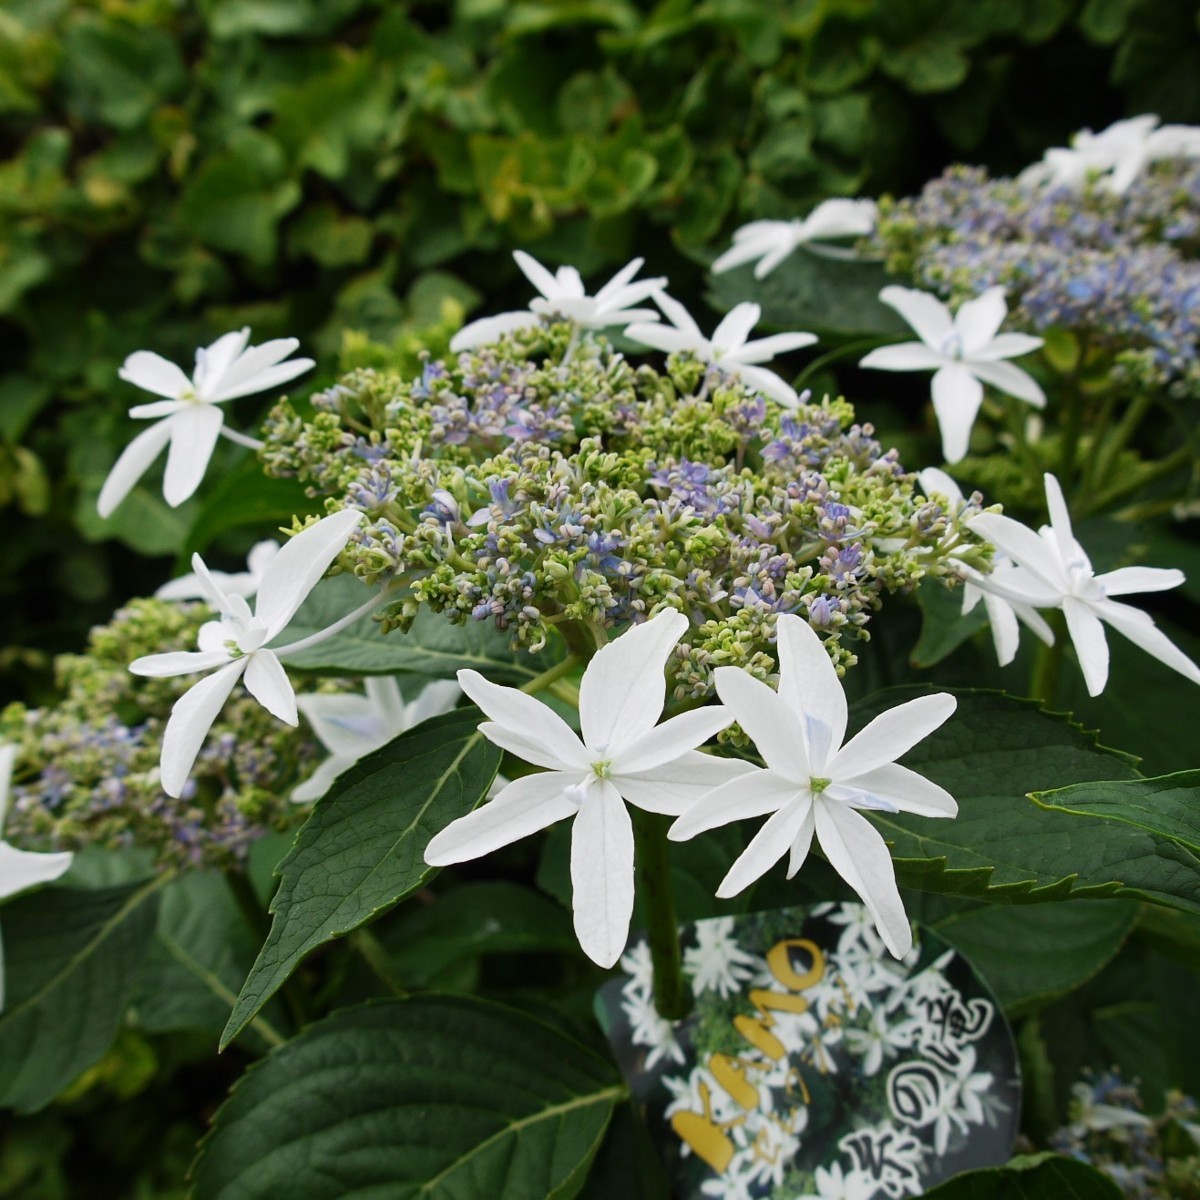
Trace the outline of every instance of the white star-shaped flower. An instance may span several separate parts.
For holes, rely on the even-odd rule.
[[[149,350],[130,354],[118,372],[119,378],[166,399],[133,407],[128,414],[135,419],[159,419],[135,438],[117,459],[99,494],[98,512],[107,518],[169,443],[170,447],[164,479],[164,499],[174,508],[190,497],[199,487],[219,434],[234,437],[224,426],[223,403],[284,384],[315,365],[308,357],[283,362],[300,344],[295,338],[276,339],[248,349],[249,328],[226,334],[206,348],[196,349],[194,374],[190,380],[180,367]]]
[[[707,991],[716,991],[722,998],[735,995],[746,981],[752,977],[761,965],[760,958],[741,949],[736,936],[734,917],[718,917],[698,922],[695,927],[696,943],[684,952],[684,967],[691,980],[694,994],[700,995]]]
[[[454,680],[435,680],[427,684],[413,700],[405,704],[395,677],[366,677],[364,694],[334,693],[303,694],[296,697],[297,707],[329,754],[310,777],[292,791],[291,799],[296,802],[311,802],[323,796],[338,776],[359,760],[425,720],[453,709],[462,691]]]
[[[1017,602],[1040,608],[1062,608],[1090,696],[1100,695],[1108,679],[1109,653],[1103,625],[1107,623],[1156,659],[1196,683],[1200,683],[1200,668],[1171,642],[1145,611],[1116,601],[1111,597],[1172,589],[1183,583],[1186,576],[1180,570],[1134,566],[1095,575],[1089,556],[1074,535],[1067,505],[1057,478],[1048,472],[1044,478],[1050,524],[1035,532],[1015,520],[998,514],[983,513],[969,522],[971,530],[990,540],[1016,564],[1020,571],[992,584]]]
[[[695,748],[729,724],[733,716],[719,705],[695,709],[658,724],[665,702],[665,669],[670,653],[689,625],[686,616],[668,609],[602,648],[589,663],[581,680],[579,707],[582,738],[552,709],[518,690],[491,683],[472,669],[457,672],[463,690],[490,718],[479,729],[492,743],[545,770],[515,779],[492,800],[444,828],[427,844],[425,860],[436,867],[474,859],[566,818],[573,818],[571,863],[575,931],[586,954],[604,968],[614,964],[624,949],[634,901],[634,848],[632,823],[624,801],[651,812],[677,815],[713,787],[749,770],[749,764],[702,754]]]
[[[256,593],[266,571],[280,550],[280,544],[270,538],[256,543],[248,553],[246,572],[227,573],[214,570],[209,572],[209,577],[225,595],[238,595],[248,599]],[[208,594],[198,574],[190,573],[170,581],[156,590],[155,596],[161,600],[182,601],[208,598]]]
[[[130,664],[129,671],[142,676],[171,677],[216,669],[215,673],[195,685],[175,703],[164,733],[161,761],[161,783],[169,796],[179,797],[205,737],[239,678],[247,689],[271,714],[291,725],[298,724],[296,697],[278,656],[267,646],[281,633],[362,520],[362,512],[347,509],[326,517],[295,536],[282,548],[262,576],[253,613],[244,597],[222,592],[197,553],[191,563],[220,619],[203,625],[198,634],[199,652],[170,652],[140,657]]]
[[[0,838],[0,901],[29,888],[53,881],[65,873],[74,858],[71,852],[44,853],[19,850]],[[12,774],[16,756],[16,748],[8,744],[0,744],[0,831],[7,811]],[[4,1009],[5,987],[3,945],[0,941],[0,1012]]]
[[[866,1173],[855,1168],[845,1172],[836,1160],[827,1167],[817,1166],[814,1175],[814,1185],[817,1191],[800,1196],[797,1200],[872,1200],[877,1192],[877,1181]]]
[[[1019,623],[1025,623],[1047,646],[1054,643],[1053,630],[1034,608],[1013,598],[1019,579],[1019,568],[1001,551],[995,550],[992,573],[986,575],[963,563],[956,564],[956,571],[964,579],[962,612],[964,616],[973,611],[981,599],[984,603],[999,664],[1004,667],[1012,663],[1019,647]],[[956,482],[939,468],[928,468],[918,473],[918,482],[927,497],[940,496],[949,502],[948,515],[954,516],[965,507],[966,502]]]
[[[1124,194],[1150,163],[1164,159],[1200,157],[1200,128],[1181,125],[1159,126],[1159,116],[1145,114],[1116,122],[1097,134],[1085,128],[1072,136],[1070,148],[1054,148],[1047,150],[1042,160],[1025,169],[1018,178],[1021,183],[1032,186],[1064,187],[1079,191],[1091,179],[1095,178],[1099,187],[1118,195]]]
[[[1041,347],[1043,339],[1022,333],[997,333],[1007,313],[1004,290],[997,286],[960,305],[954,316],[938,297],[920,290],[891,286],[882,289],[879,299],[897,311],[919,335],[922,341],[885,346],[868,353],[859,366],[894,371],[933,370],[932,399],[942,437],[944,458],[950,463],[959,462],[967,452],[970,432],[983,399],[983,383],[1041,409],[1045,404],[1045,395],[1035,380],[1020,368],[1002,360],[1023,355]]]
[[[748,302],[739,303],[719,323],[710,340],[705,338],[694,320],[683,305],[660,291],[654,298],[672,324],[632,324],[624,331],[627,337],[665,353],[690,353],[729,376],[736,378],[788,408],[797,408],[799,400],[795,390],[779,376],[759,365],[769,362],[777,355],[814,344],[818,340],[814,334],[803,332],[784,333],[750,342],[745,340],[761,317],[760,305]]]
[[[892,860],[882,836],[858,810],[905,811],[931,817],[953,817],[957,811],[956,801],[944,789],[894,761],[946,721],[956,708],[956,700],[946,693],[923,696],[881,714],[843,746],[848,710],[841,682],[820,638],[803,619],[786,613],[777,619],[778,692],[738,668],[718,668],[714,676],[719,697],[768,764],[714,790],[687,811],[673,824],[668,837],[680,841],[735,820],[772,814],[722,880],[717,897],[732,897],[763,875],[790,848],[789,879],[801,868],[815,834],[829,862],[868,907],[889,951],[899,959],[912,947],[912,932],[896,886]]]
[[[799,247],[826,239],[867,236],[874,230],[878,217],[878,208],[873,200],[837,198],[821,202],[806,218],[791,220],[762,220],[751,222],[735,231],[732,246],[714,261],[711,272],[719,274],[751,261],[758,260],[753,273],[756,279],[763,279]],[[829,254],[830,248],[822,247],[819,252]]]
[[[635,307],[665,286],[666,277],[658,277],[631,282],[645,261],[641,258],[633,259],[593,296],[588,296],[579,273],[573,266],[562,266],[554,274],[524,251],[518,250],[513,252],[517,265],[541,295],[531,302],[527,311],[504,313],[471,322],[456,334],[449,345],[455,353],[494,342],[504,334],[536,326],[540,318],[569,320],[582,329],[597,330],[641,320],[658,320],[655,310]]]

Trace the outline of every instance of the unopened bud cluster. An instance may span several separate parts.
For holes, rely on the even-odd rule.
[[[854,662],[853,645],[886,592],[909,588],[924,575],[950,573],[949,550],[987,570],[987,551],[936,506],[913,494],[912,478],[841,399],[785,408],[687,355],[670,356],[664,371],[636,364],[600,338],[572,339],[569,324],[527,330],[446,362],[427,360],[418,379],[361,369],[315,399],[316,415],[302,418],[286,400],[268,418],[263,459],[270,473],[298,477],[335,507],[355,506],[368,517],[341,563],[372,584],[393,583],[400,598],[386,611],[386,624],[404,629],[424,604],[456,621],[489,620],[532,649],[556,626],[568,640],[643,619],[664,604],[680,609],[692,619],[674,667],[678,697],[707,695],[713,668],[737,664],[765,677],[776,670],[772,647],[776,614],[797,613],[828,637],[842,665]]]

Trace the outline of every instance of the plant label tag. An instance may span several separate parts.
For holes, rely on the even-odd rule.
[[[931,932],[917,928],[913,951],[901,962],[889,956],[865,907],[852,902],[697,921],[683,930],[684,967],[696,1001],[691,1015],[679,1022],[664,1021],[654,1008],[649,948],[643,939],[620,960],[626,974],[607,983],[596,997],[601,1021],[663,1158],[676,1195],[689,1200],[894,1200],[917,1195],[962,1170],[1008,1162],[1019,1116],[1020,1089],[1015,1045],[999,1004],[966,959]]]

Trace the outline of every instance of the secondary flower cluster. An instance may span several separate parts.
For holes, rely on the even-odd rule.
[[[0,740],[14,743],[18,751],[6,835],[18,846],[31,849],[80,849],[89,845],[150,848],[162,863],[228,867],[243,860],[250,844],[272,827],[284,827],[297,813],[286,797],[290,784],[310,773],[320,750],[309,734],[279,724],[239,687],[223,712],[180,799],[167,797],[160,780],[159,759],[164,726],[174,703],[192,681],[184,679],[141,679],[128,672],[128,662],[138,654],[192,641],[209,614],[203,606],[140,598],[117,612],[110,624],[93,629],[86,654],[60,656],[55,666],[63,697],[53,708],[31,710],[14,703],[0,715]]]
[[[297,475],[319,493],[365,513],[364,524],[342,560],[368,582],[406,585],[408,594],[387,611],[388,623],[404,627],[423,604],[459,620],[492,620],[524,645],[540,646],[550,629],[610,628],[643,618],[667,597],[691,618],[674,666],[679,694],[709,695],[713,670],[720,665],[748,666],[762,677],[776,669],[770,645],[777,613],[795,613],[834,635],[858,635],[885,592],[909,587],[927,573],[939,574],[952,547],[986,570],[988,551],[936,506],[914,496],[911,477],[842,401],[782,403],[766,397],[717,359],[706,363],[690,351],[669,354],[666,371],[636,365],[598,337],[579,341],[566,322],[524,328],[448,362],[428,361],[417,380],[360,370],[314,400],[316,414],[306,420],[285,400],[268,418],[263,461],[275,475]],[[841,663],[853,662],[849,636],[833,639]]]
[[[991,178],[983,168],[956,166],[928,184],[919,197],[881,203],[879,227],[870,247],[886,259],[889,270],[954,300],[974,297],[988,287],[1001,286],[1008,297],[1015,327],[1035,331],[1066,327],[1117,358],[1116,378],[1153,386],[1169,385],[1178,395],[1200,393],[1200,303],[1200,164],[1189,158],[1152,163],[1120,193],[1087,176],[1076,187],[1049,179],[1038,186],[1016,178]]]

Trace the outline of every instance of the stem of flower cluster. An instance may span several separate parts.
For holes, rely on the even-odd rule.
[[[647,926],[647,935],[653,970],[653,991],[655,1006],[660,1016],[668,1020],[681,1020],[689,1014],[693,1005],[693,998],[684,976],[675,903],[671,881],[667,829],[671,821],[669,817],[635,808],[632,812],[634,829],[637,879]]]
[[[550,687],[576,667],[579,661],[574,654],[569,653],[563,660],[534,677],[521,686],[519,690],[527,694],[535,694]]]
[[[1053,706],[1056,698],[1065,642],[1065,632],[1057,611],[1045,614],[1055,633],[1055,641],[1051,646],[1038,642],[1029,682],[1029,695],[1046,706]]]
[[[299,640],[282,647],[270,647],[277,656],[295,653],[308,649],[329,639],[381,606],[382,598],[379,594],[374,596],[326,628]]]

